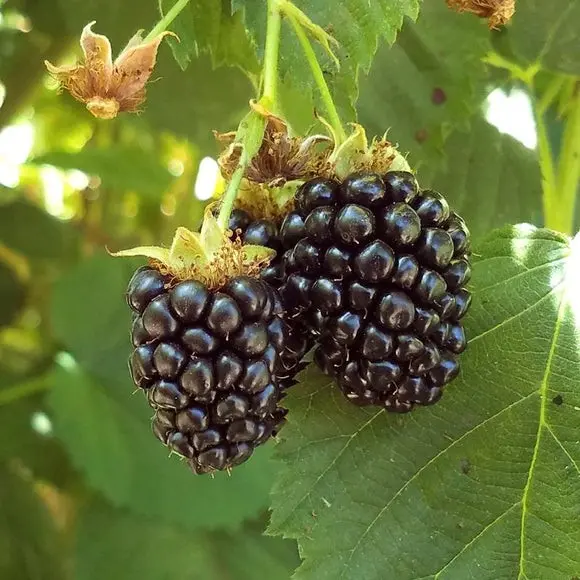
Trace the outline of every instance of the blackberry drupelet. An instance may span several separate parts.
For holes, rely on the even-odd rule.
[[[295,238],[295,245],[284,254],[285,280],[280,290],[288,318],[300,319],[318,339],[314,360],[324,372],[335,377],[341,390],[349,400],[361,405],[383,405],[388,411],[407,412],[417,405],[431,405],[439,400],[443,387],[456,377],[459,371],[458,355],[466,348],[466,339],[461,320],[469,308],[471,297],[465,287],[471,275],[469,232],[462,218],[450,211],[448,203],[439,193],[429,190],[420,191],[413,175],[402,170],[381,175],[368,172],[352,173],[341,183],[327,178],[316,178],[305,183],[296,194],[296,210],[288,215],[280,229],[280,235]]]
[[[262,280],[245,276],[235,277],[217,291],[211,291],[201,282],[188,280],[173,284],[171,278],[150,267],[143,267],[134,274],[127,291],[127,300],[134,313],[132,336],[134,349],[129,361],[133,382],[147,393],[148,401],[155,411],[153,429],[156,436],[171,449],[186,458],[195,473],[204,473],[231,468],[247,460],[255,448],[270,438],[284,422],[285,410],[278,405],[283,395],[278,377],[284,370],[278,352],[286,347],[286,327],[280,317],[281,309],[278,293]]]
[[[299,230],[298,235],[302,235],[301,224],[295,224],[294,229],[286,227],[284,234],[279,231],[279,227],[272,221],[266,220],[253,220],[247,212],[241,209],[234,209],[230,217],[229,229],[241,237],[243,243],[263,246],[273,249],[277,252],[276,256],[261,273],[262,279],[276,289],[280,288],[284,279],[284,269],[283,252],[291,248],[296,242],[295,230],[297,225]],[[314,346],[314,339],[299,319],[295,318],[291,321],[279,322],[280,326],[286,325],[286,339],[279,352],[280,364],[277,371],[277,375],[281,388],[285,389],[295,384],[295,376],[307,365],[303,360],[305,356]]]

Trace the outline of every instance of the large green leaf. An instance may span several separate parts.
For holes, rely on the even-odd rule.
[[[254,49],[247,34],[240,14],[232,14],[230,8],[230,0],[191,0],[171,25],[171,29],[178,35],[179,39],[169,39],[176,60],[184,71],[193,59],[203,52],[207,52],[211,55],[214,66],[225,65],[235,65],[252,74],[257,72],[258,66]],[[175,4],[174,0],[162,0],[160,5],[164,13]]]
[[[425,2],[417,23],[407,20],[394,46],[381,46],[368,76],[362,76],[360,80],[360,95],[357,106],[360,121],[371,135],[382,135],[389,129],[389,137],[400,146],[402,153],[411,152],[410,163],[415,166],[433,161],[440,156],[444,139],[453,127],[467,126],[470,115],[480,108],[485,97],[484,84],[487,73],[481,59],[490,49],[489,30],[479,21],[453,12],[442,2]]]
[[[41,392],[47,388],[48,378],[42,374],[34,377],[14,382],[9,380],[4,376],[0,376],[0,461],[16,460],[34,475],[38,479],[49,481],[58,486],[65,486],[73,476],[73,471],[61,446],[51,432],[43,432],[34,426],[34,420],[40,417],[46,418],[46,405]]]
[[[345,119],[354,117],[352,107],[358,92],[357,82],[359,70],[368,70],[377,49],[379,39],[383,39],[392,45],[398,32],[401,27],[405,16],[415,19],[419,11],[419,0],[399,0],[395,2],[385,0],[369,2],[368,0],[348,0],[341,2],[329,2],[325,0],[297,0],[293,2],[316,24],[330,32],[339,43],[336,52],[341,64],[340,70],[336,70],[330,59],[317,49],[321,61],[327,73],[327,78],[339,106],[345,113]],[[312,74],[300,47],[290,27],[286,26],[283,31],[280,52],[280,68],[282,76],[289,75],[307,94],[312,91]],[[262,57],[265,40],[266,22],[266,2],[258,2],[251,0],[232,0],[233,11],[244,10],[246,24],[258,48],[258,52]],[[315,102],[319,104],[318,93],[314,92]]]
[[[526,0],[517,4],[517,9],[509,30],[509,36],[514,53],[529,64],[536,63],[545,68],[570,74],[580,74],[580,35],[578,35],[578,28],[580,21],[580,2],[576,0],[552,0],[548,3],[543,0]]]
[[[229,131],[236,127],[248,106],[248,101],[253,95],[253,88],[249,80],[239,69],[232,67],[220,67],[214,70],[211,59],[204,54],[192,61],[185,73],[177,67],[170,57],[165,52],[160,57],[155,73],[161,79],[149,86],[146,108],[143,120],[159,131],[169,131],[188,138],[200,148],[202,153],[215,153],[217,149],[212,130]]]
[[[71,352],[82,367],[101,379],[106,384],[117,386],[129,383],[127,362],[130,352],[130,312],[124,300],[125,291],[135,265],[135,261],[126,261],[99,254],[82,262],[77,266],[58,279],[52,294],[52,314],[51,319],[55,336]]]
[[[0,463],[0,577],[4,580],[63,580],[64,571],[59,552],[59,536],[48,513],[33,489],[31,482],[6,464]]]
[[[134,191],[138,193],[155,199],[159,199],[174,179],[166,166],[161,163],[159,156],[152,152],[133,147],[115,145],[103,149],[87,148],[77,152],[57,151],[48,153],[32,159],[30,163],[38,165],[48,164],[63,169],[78,169],[88,174],[98,176],[105,188],[110,188],[119,194],[125,191]]]
[[[86,477],[90,485],[101,492],[116,505],[127,507],[139,514],[172,522],[191,529],[221,527],[237,527],[244,519],[254,516],[266,507],[274,470],[267,448],[258,450],[249,462],[235,469],[231,476],[221,472],[213,478],[193,475],[186,464],[173,457],[153,436],[149,418],[152,414],[141,393],[131,395],[130,379],[114,393],[111,385],[101,385],[94,381],[66,357],[67,363],[55,370],[49,402],[54,420],[55,433],[62,441],[69,453],[74,464]]]
[[[100,580],[104,578],[131,580],[162,580],[176,578],[187,580],[254,580],[257,576],[275,580],[288,580],[298,560],[294,542],[261,536],[261,526],[247,524],[239,532],[191,533],[158,521],[137,517],[125,511],[116,509],[94,498],[83,509],[79,515],[79,526],[74,565],[75,580]]]
[[[473,120],[470,132],[457,131],[451,135],[445,145],[446,167],[441,168],[434,164],[423,165],[419,172],[419,179],[423,187],[432,187],[442,192],[448,199],[454,210],[464,217],[474,237],[479,238],[495,228],[518,222],[528,222],[539,226],[543,226],[541,176],[536,152],[528,149],[512,137],[501,133],[479,116]]]
[[[296,580],[363,578],[367,580],[397,579],[480,580],[560,580],[579,576],[580,562],[580,354],[577,342],[579,306],[578,297],[579,242],[530,226],[518,226],[500,231],[476,248],[473,285],[476,297],[466,323],[470,344],[463,358],[463,371],[438,405],[403,416],[390,415],[380,409],[353,408],[327,380],[313,370],[306,373],[301,384],[288,396],[289,422],[278,450],[285,466],[274,492],[271,532],[299,539],[304,563],[295,576]]]

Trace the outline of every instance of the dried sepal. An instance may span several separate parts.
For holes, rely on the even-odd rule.
[[[446,0],[449,7],[459,12],[468,12],[477,15],[478,17],[488,19],[488,24],[490,29],[494,29],[506,24],[512,17],[515,11],[515,0]]]
[[[283,120],[261,108],[260,112],[268,118],[262,143],[257,153],[253,158],[244,176],[248,181],[265,184],[279,184],[289,181],[308,179],[320,172],[320,168],[324,166],[330,154],[328,145],[332,142],[328,137],[321,135],[315,135],[307,138],[295,137],[290,137],[287,125]],[[240,154],[240,149],[235,142],[235,133],[229,133],[221,134],[216,132],[215,136],[218,141],[226,146],[225,150],[219,157],[219,163],[222,174],[225,179],[230,179],[238,165]],[[326,144],[326,147],[319,148],[319,144]]]
[[[138,247],[111,253],[114,257],[132,257],[139,256],[148,258],[153,266],[176,283],[180,281],[192,279],[202,281],[209,289],[218,289],[225,285],[231,278],[242,275],[257,276],[275,255],[275,251],[261,246],[251,245],[244,246],[239,239],[234,239],[220,229],[211,207],[207,208],[200,233],[194,232],[182,227],[177,228],[170,249],[154,246]]]
[[[95,117],[103,119],[112,119],[120,112],[138,112],[146,96],[146,85],[155,66],[158,48],[164,36],[174,34],[166,31],[148,42],[144,42],[140,32],[133,37],[113,63],[111,45],[107,37],[95,33],[91,30],[95,22],[90,22],[82,31],[80,42],[83,53],[83,62],[76,65],[56,66],[45,60],[48,71],[59,83],[62,89],[66,90],[77,100],[85,104],[87,108]]]

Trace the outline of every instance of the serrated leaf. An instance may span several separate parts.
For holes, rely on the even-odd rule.
[[[369,136],[382,135],[389,129],[388,137],[399,146],[402,153],[410,152],[409,160],[412,166],[439,161],[445,138],[454,127],[468,127],[471,114],[481,107],[486,95],[484,84],[487,74],[485,65],[480,61],[490,49],[490,34],[483,22],[450,11],[444,1],[424,2],[417,23],[407,20],[393,47],[382,46],[378,52],[369,75],[360,78],[360,95],[357,105],[360,121],[365,127]]]
[[[221,67],[214,70],[210,58],[203,55],[191,62],[186,75],[172,62],[168,62],[167,55],[161,54],[156,71],[162,80],[149,86],[146,108],[146,114],[141,118],[153,128],[159,131],[170,131],[178,135],[187,137],[199,147],[203,153],[216,153],[217,149],[212,130],[228,131],[235,127],[247,109],[249,100],[253,95],[252,85],[240,70],[232,67]]]
[[[85,475],[89,484],[102,493],[115,505],[125,507],[138,514],[175,524],[187,529],[214,528],[237,528],[244,519],[254,516],[266,507],[274,471],[268,448],[258,450],[249,462],[233,470],[231,477],[224,472],[216,474],[214,478],[193,475],[186,463],[175,457],[169,457],[169,452],[152,434],[150,419],[152,413],[142,393],[131,395],[130,378],[113,393],[110,385],[99,384],[93,380],[76,365],[66,364],[55,369],[52,388],[48,399],[53,417],[55,434],[60,438],[68,452],[74,465]]]
[[[6,464],[0,463],[0,577],[7,580],[61,580],[64,576],[64,569],[59,552],[59,537],[50,516],[34,490],[31,483]]]
[[[325,0],[298,0],[293,3],[306,14],[313,22],[326,30],[338,41],[338,48],[333,48],[341,63],[339,71],[321,46],[316,48],[319,57],[327,73],[327,80],[345,120],[354,118],[353,104],[358,93],[357,82],[359,70],[368,70],[377,48],[379,39],[383,39],[391,45],[394,41],[405,16],[415,19],[419,11],[419,0],[400,0],[396,2],[385,1],[349,0],[342,2],[329,2]],[[313,93],[312,75],[300,46],[289,26],[283,28],[280,52],[280,69],[282,78],[291,76],[298,89],[313,95],[317,108],[322,110],[316,89]],[[263,54],[266,26],[266,3],[243,0],[232,0],[233,11],[244,10],[246,25],[256,44],[260,58]]]
[[[210,54],[214,68],[223,65],[237,66],[251,74],[259,72],[255,52],[246,33],[240,14],[232,14],[229,5],[229,0],[191,0],[171,25],[171,29],[178,35],[180,41],[170,40],[174,56],[180,67],[184,70],[188,67],[192,59],[204,52]],[[164,12],[170,9],[174,4],[174,0],[162,0],[160,5]]]
[[[575,75],[580,74],[580,59],[578,55],[580,51],[580,37],[578,33],[578,24],[580,20],[580,2],[576,0],[553,0],[548,3],[542,0],[528,0],[517,3],[516,12],[509,27],[508,37],[514,53],[527,64],[536,64],[543,68]]]
[[[527,225],[500,230],[477,247],[472,287],[476,296],[466,323],[470,344],[462,359],[462,373],[437,405],[402,416],[391,415],[380,409],[360,409],[349,404],[329,381],[311,369],[288,397],[289,416],[278,452],[285,465],[274,491],[271,531],[298,539],[305,562],[294,576],[297,580],[353,578],[378,579],[497,580],[531,579],[556,580],[577,576],[580,569],[580,377],[578,274],[580,256],[579,237],[570,245],[566,237]]]
[[[527,222],[539,226],[543,226],[541,176],[536,152],[528,149],[512,137],[501,133],[481,117],[475,117],[470,132],[456,131],[448,138],[444,150],[447,167],[441,168],[432,163],[421,167],[418,176],[421,186],[433,188],[441,192],[448,200],[452,208],[465,219],[472,234],[476,239],[486,235],[493,229],[512,223]]]
[[[142,195],[158,200],[171,184],[174,179],[167,167],[162,165],[158,156],[152,153],[135,147],[112,146],[103,149],[87,148],[77,152],[58,151],[45,154],[32,159],[29,163],[37,165],[51,165],[65,170],[76,169],[100,178],[104,187],[109,188],[119,193],[127,191],[134,191]]]
[[[257,574],[270,580],[288,580],[298,560],[294,542],[261,536],[261,525],[247,524],[238,532],[194,533],[183,533],[182,529],[152,519],[140,518],[126,511],[116,509],[94,497],[82,510],[79,516],[79,532],[74,565],[77,580],[100,580],[104,578],[121,578],[125,580],[157,580],[169,578],[216,580],[230,579],[241,580],[255,580]]]

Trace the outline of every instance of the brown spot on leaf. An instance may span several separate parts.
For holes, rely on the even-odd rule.
[[[444,103],[447,99],[447,96],[445,92],[442,88],[438,87],[437,87],[433,89],[432,96],[432,102],[436,105],[440,105]]]
[[[419,129],[415,134],[415,139],[418,143],[422,143],[426,141],[428,137],[428,134],[427,130],[423,128],[424,129]]]
[[[559,406],[563,404],[563,399],[562,395],[558,394],[552,400],[552,401],[554,404]]]

